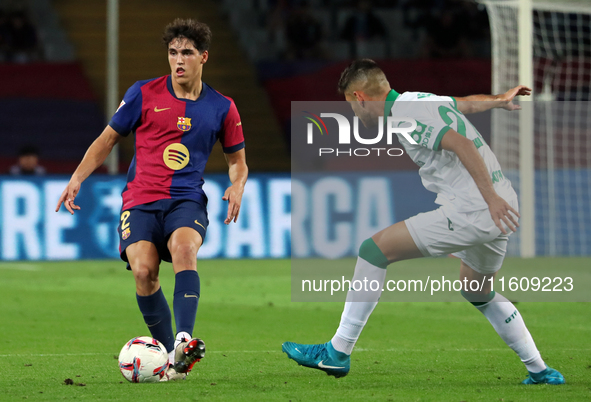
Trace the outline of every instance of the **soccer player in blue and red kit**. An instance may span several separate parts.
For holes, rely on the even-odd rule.
[[[248,174],[241,121],[235,103],[202,81],[203,64],[207,63],[211,32],[207,25],[193,20],[177,19],[165,29],[163,40],[167,47],[171,74],[163,77],[137,82],[127,91],[118,109],[102,133],[89,148],[61,196],[56,211],[63,205],[71,213],[81,208],[73,203],[83,181],[103,163],[115,144],[131,132],[135,132],[135,154],[129,169],[126,186],[122,192],[123,203],[119,229],[121,258],[126,261],[135,278],[138,305],[152,336],[163,343],[169,353],[170,366],[162,380],[182,379],[205,354],[205,346],[202,340],[192,337],[200,292],[200,282],[196,267],[197,253],[204,239],[208,224],[206,208],[207,198],[202,189],[204,168],[216,141],[220,140],[228,164],[231,184],[222,198],[228,202],[226,225],[238,218],[244,187]],[[159,267],[161,259],[172,263],[175,276],[175,285],[173,305],[177,335],[173,334],[171,313],[159,282]]]

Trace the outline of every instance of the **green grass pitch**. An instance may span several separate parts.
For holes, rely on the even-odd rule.
[[[290,260],[207,260],[199,262],[202,292],[195,333],[206,341],[207,354],[185,381],[157,384],[130,384],[119,373],[116,357],[124,343],[132,337],[148,334],[136,304],[133,278],[120,261],[0,263],[0,400],[91,400],[170,401],[216,400],[345,401],[578,401],[591,400],[591,303],[519,303],[518,307],[548,364],[562,372],[568,384],[562,386],[521,386],[526,373],[519,359],[508,349],[483,316],[468,303],[380,303],[370,319],[352,357],[352,368],[348,376],[338,380],[319,371],[299,367],[281,352],[281,342],[320,343],[330,339],[337,327],[342,309],[342,303],[291,303],[290,298]],[[588,267],[591,261],[583,259],[540,259],[526,261],[511,260],[515,263],[562,268],[575,261]],[[163,265],[160,271],[163,289],[170,301],[173,291],[173,275],[170,265]],[[432,264],[457,265],[457,260],[437,259]],[[346,272],[351,272],[354,260],[345,260]],[[387,278],[394,278],[396,274],[392,265]],[[73,379],[74,385],[64,385],[65,379]]]

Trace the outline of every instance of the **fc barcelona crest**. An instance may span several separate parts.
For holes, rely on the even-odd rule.
[[[191,128],[191,118],[182,117],[178,117],[177,128],[182,131],[189,131]]]

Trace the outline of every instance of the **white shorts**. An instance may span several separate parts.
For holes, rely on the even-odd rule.
[[[503,234],[493,221],[489,209],[466,213],[458,212],[451,206],[442,206],[436,210],[425,213],[421,213],[406,220],[406,225],[416,245],[425,257],[433,257],[451,254],[459,258],[470,267],[481,274],[493,274],[501,268],[506,252],[508,239],[511,230],[505,227],[508,234]],[[518,211],[518,204],[516,199],[508,202],[514,209]]]

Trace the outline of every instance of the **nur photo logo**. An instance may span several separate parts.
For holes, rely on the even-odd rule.
[[[329,136],[327,125],[324,119],[330,118],[337,122],[338,130],[338,135],[337,139],[339,145],[355,145],[357,144],[365,146],[379,144],[386,136],[386,145],[392,145],[394,134],[401,134],[410,144],[417,145],[411,134],[417,128],[417,124],[415,120],[407,118],[400,118],[389,116],[385,120],[381,115],[378,119],[377,132],[373,138],[365,138],[360,135],[359,130],[359,118],[354,116],[352,125],[347,117],[338,113],[320,113],[319,116],[308,111],[304,111],[306,119],[310,121],[306,126],[306,143],[309,145],[315,145],[314,133],[318,133],[322,136]],[[405,152],[400,148],[372,147],[351,147],[322,147],[318,148],[318,156],[329,155],[367,156],[374,155],[379,156],[383,154],[390,156],[400,156]],[[322,141],[325,145],[327,141]]]

